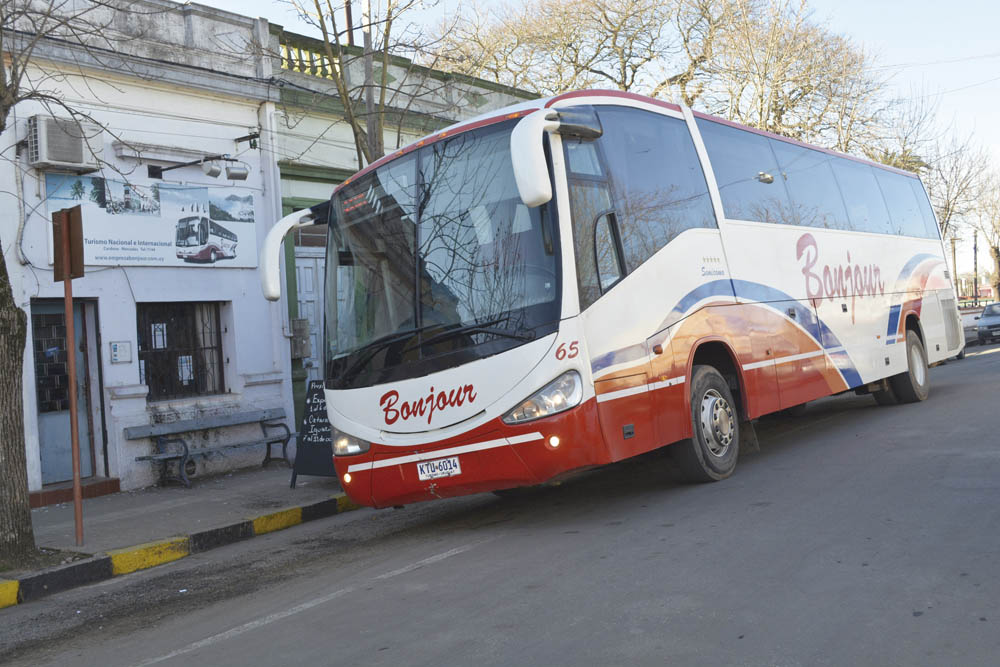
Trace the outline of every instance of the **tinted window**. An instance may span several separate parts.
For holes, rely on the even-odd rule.
[[[837,157],[832,166],[846,206],[849,223],[848,229],[877,233],[890,233],[891,228],[888,211],[875,177],[874,169],[868,165],[844,158]]]
[[[613,213],[600,217],[594,228],[595,240],[595,254],[599,280],[602,292],[608,290],[623,277],[613,234],[610,223]]]
[[[876,177],[889,209],[890,218],[892,222],[892,233],[899,235],[921,237],[926,236],[926,230],[922,214],[910,183],[913,179],[903,175],[875,168]]]
[[[571,178],[569,183],[570,206],[572,218],[575,254],[580,305],[581,309],[585,309],[600,297],[602,292],[595,261],[594,229],[597,216],[611,208],[611,200],[607,185],[602,181],[577,179]]]
[[[847,213],[832,168],[832,163],[836,158],[826,153],[778,140],[771,139],[770,143],[775,153],[790,201],[790,215],[784,223],[831,229],[845,229],[849,226]]]
[[[692,139],[684,121],[644,111],[619,107],[599,107],[599,116],[605,133],[598,142],[606,160],[625,261],[626,269],[632,271],[683,231],[692,228],[714,228],[716,224],[707,186]]]
[[[927,238],[940,239],[940,231],[927,195],[920,181],[915,178],[910,178],[910,185],[916,199],[924,224],[925,235]]]
[[[782,222],[788,213],[788,201],[783,179],[779,178],[779,169],[767,138],[758,134],[702,119],[697,120],[712,166],[719,189],[726,218],[765,222]]]
[[[595,143],[591,142],[568,141],[566,144],[566,152],[568,168],[572,172],[579,175],[601,177],[602,173]]]

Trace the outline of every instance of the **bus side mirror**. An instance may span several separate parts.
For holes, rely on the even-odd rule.
[[[295,228],[315,224],[321,224],[327,221],[330,203],[324,202],[308,209],[299,210],[281,218],[270,230],[265,238],[259,259],[261,288],[264,296],[267,300],[274,301],[278,300],[281,295],[280,259],[282,255],[282,246],[284,238],[288,232]]]
[[[544,152],[543,139],[544,132],[555,132],[559,126],[558,113],[552,109],[540,109],[522,118],[511,133],[510,143],[512,166],[520,198],[527,207],[537,207],[551,200],[552,190]]]

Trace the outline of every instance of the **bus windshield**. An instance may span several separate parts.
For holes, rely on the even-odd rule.
[[[330,388],[350,388],[423,375],[507,350],[555,330],[559,316],[559,273],[556,231],[548,204],[531,210],[520,201],[511,165],[510,136],[514,121],[461,133],[398,158],[338,190],[328,239],[326,297],[327,381]]]
[[[176,246],[190,246],[199,245],[204,242],[200,238],[200,219],[197,217],[187,217],[179,220],[176,229]]]

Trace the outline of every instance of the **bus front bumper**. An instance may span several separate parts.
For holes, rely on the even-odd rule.
[[[568,471],[609,462],[606,446],[603,442],[594,398],[564,413],[516,426],[507,425],[498,418],[460,436],[443,441],[410,447],[373,443],[370,452],[354,456],[334,457],[334,464],[345,492],[355,503],[377,507],[387,507],[440,498],[453,497],[541,483]]]

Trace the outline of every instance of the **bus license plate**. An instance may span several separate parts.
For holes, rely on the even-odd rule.
[[[457,456],[417,463],[417,467],[418,477],[420,481],[443,477],[454,476],[461,474],[461,468]]]

